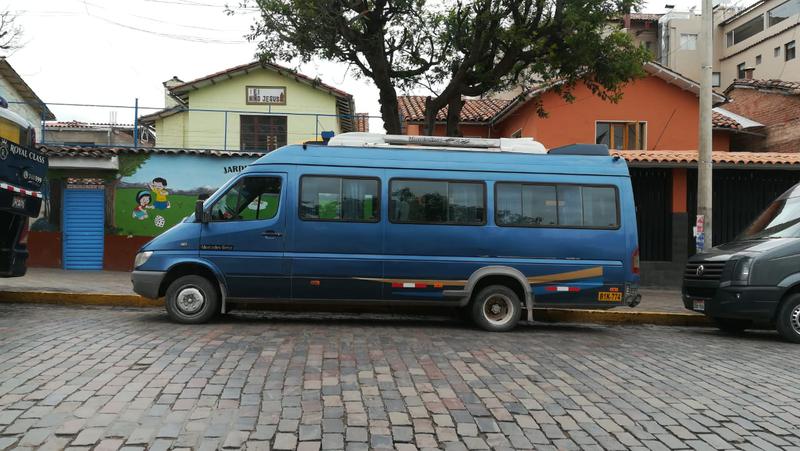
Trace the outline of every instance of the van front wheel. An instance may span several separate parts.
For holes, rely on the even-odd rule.
[[[777,322],[777,329],[780,334],[785,340],[796,343],[800,343],[800,294],[793,294],[783,304],[778,313]]]
[[[219,297],[215,288],[209,280],[201,276],[189,275],[178,278],[169,285],[165,297],[167,314],[174,321],[186,324],[195,324],[207,322],[219,311]]]
[[[519,299],[515,292],[508,287],[501,285],[491,285],[481,290],[473,300],[471,308],[473,321],[480,327],[485,330],[495,332],[502,332],[511,330],[515,327],[519,319],[521,311],[521,304]]]

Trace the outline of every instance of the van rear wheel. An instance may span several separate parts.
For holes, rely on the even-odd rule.
[[[487,331],[498,332],[503,332],[508,331],[514,328],[518,322],[521,312],[521,303],[516,293],[511,289],[503,285],[491,285],[481,290],[475,297],[472,302],[471,309],[472,318],[476,325]]]
[[[780,308],[776,322],[777,330],[785,340],[795,343],[800,343],[800,294],[794,294],[787,298]]]
[[[174,321],[186,324],[195,324],[207,322],[216,315],[219,310],[219,296],[213,284],[207,279],[201,276],[189,275],[178,278],[172,282],[167,289],[165,297],[167,314]]]

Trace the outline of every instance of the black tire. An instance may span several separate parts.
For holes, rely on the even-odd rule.
[[[778,313],[776,324],[777,332],[787,341],[795,343],[800,343],[800,294],[793,294],[786,299],[782,304]]]
[[[748,320],[735,319],[723,318],[713,318],[716,325],[720,330],[728,334],[737,335],[741,334],[748,328],[752,325],[752,322]]]
[[[473,299],[470,308],[473,322],[481,328],[488,331],[495,332],[504,332],[513,329],[518,323],[522,310],[520,301],[516,293],[508,287],[503,285],[491,285],[481,290]]]
[[[165,298],[167,314],[173,321],[185,324],[197,324],[207,322],[220,312],[219,296],[215,286],[205,277],[193,275],[187,275],[179,278],[172,282],[167,289]]]

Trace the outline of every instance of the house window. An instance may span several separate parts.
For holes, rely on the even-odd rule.
[[[720,87],[721,85],[721,76],[720,72],[713,72],[712,75],[712,87]]]
[[[646,141],[646,122],[596,122],[596,144],[606,144],[610,149],[621,150],[644,150]]]
[[[744,79],[746,75],[745,70],[746,65],[744,62],[737,65],[737,78],[740,79]]]
[[[764,30],[764,17],[762,13],[726,34],[726,41],[728,47],[739,43],[755,35]]]
[[[697,50],[697,44],[698,34],[680,34],[680,48],[686,50]]]
[[[772,26],[796,14],[800,13],[800,0],[790,0],[774,8],[767,13],[768,21],[768,26]]]
[[[522,129],[518,129],[518,130],[514,132],[511,134],[511,138],[521,138],[522,136]]]
[[[781,48],[779,47],[775,47],[774,50],[774,57],[778,57],[780,56],[780,52]]]
[[[274,150],[287,144],[287,116],[257,115],[240,115],[240,149],[244,151],[259,151],[268,152]]]
[[[796,55],[795,42],[794,40],[785,44],[784,51],[784,55],[785,61],[788,61],[794,59]]]
[[[757,55],[755,60],[756,64],[756,65],[760,65],[762,61],[762,55]]]

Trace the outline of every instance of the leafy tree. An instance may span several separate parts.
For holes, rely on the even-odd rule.
[[[260,17],[252,27],[247,38],[258,41],[259,53],[263,59],[298,60],[306,62],[315,57],[346,63],[355,67],[358,75],[370,78],[378,88],[381,113],[387,133],[398,134],[402,129],[399,115],[396,88],[411,87],[438,62],[438,55],[442,54],[443,47],[437,37],[444,15],[426,6],[426,0],[243,0],[242,7],[255,4],[260,11]]]
[[[645,50],[636,46],[625,32],[611,29],[608,25],[613,18],[639,4],[640,0],[457,0],[446,16],[439,39],[452,47],[440,64],[427,74],[429,85],[443,84],[438,95],[426,99],[425,132],[432,135],[437,112],[447,105],[447,135],[458,135],[458,122],[463,105],[462,96],[477,96],[523,84],[532,79],[537,79],[542,83],[557,83],[556,88],[568,102],[573,100],[571,93],[577,84],[583,83],[596,95],[613,102],[620,98],[622,88],[626,82],[643,74],[642,64],[650,58]],[[539,114],[546,114],[540,107]]]

